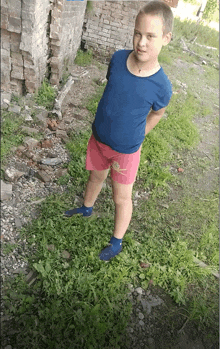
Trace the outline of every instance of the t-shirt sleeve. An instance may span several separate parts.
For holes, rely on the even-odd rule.
[[[153,103],[152,108],[155,111],[157,111],[161,109],[162,108],[166,107],[168,105],[172,95],[172,86],[170,81],[168,80],[166,84],[162,87],[158,95],[158,96],[157,100]]]

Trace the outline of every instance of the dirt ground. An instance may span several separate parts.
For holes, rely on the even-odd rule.
[[[206,338],[206,334],[198,331],[192,322],[188,322],[181,309],[162,289],[152,286],[150,290],[151,294],[159,297],[163,300],[163,304],[153,308],[151,312],[148,316],[148,323],[147,332],[143,332],[138,325],[138,321],[135,316],[138,303],[134,304],[129,326],[128,329],[136,322],[136,330],[125,339],[125,348],[166,349],[218,349],[218,344]],[[85,107],[87,97],[92,95],[96,91],[97,83],[93,80],[100,81],[106,77],[107,65],[100,63],[99,67],[94,63],[86,67],[72,66],[71,74],[76,79],[70,91],[63,102],[62,113],[65,117],[69,116],[75,118],[76,129],[91,130],[91,125],[94,119]],[[193,166],[193,159],[198,157],[202,158],[207,157],[211,160],[211,166],[205,170],[202,176],[198,176],[199,180],[191,184],[196,192],[217,188],[218,176],[218,172],[215,168],[213,153],[213,146],[218,143],[218,127],[213,128],[213,122],[218,114],[218,105],[214,107],[215,113],[206,117],[198,118],[194,121],[198,127],[200,134],[203,136],[197,149],[192,152],[186,154],[185,162],[188,166],[187,174],[190,180],[196,176],[197,169]],[[186,74],[189,68],[192,67],[198,70],[198,86],[202,79],[204,72],[202,65],[197,65],[193,63],[188,63],[178,58],[174,64],[172,69],[168,69],[168,75],[171,80],[180,81],[188,86],[192,85],[196,82],[190,81],[190,74],[186,79]],[[213,94],[218,97],[218,89],[211,90],[208,86],[204,85],[200,88],[207,90],[207,98],[212,99]],[[166,73],[166,67],[162,65]],[[201,91],[197,91],[198,95]]]

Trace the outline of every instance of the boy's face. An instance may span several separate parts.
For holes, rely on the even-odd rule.
[[[172,34],[170,33],[163,35],[163,22],[161,17],[149,14],[142,14],[137,17],[134,32],[133,41],[133,45],[134,53],[136,57],[140,62],[145,63],[149,63],[150,66],[158,62],[158,56],[161,50],[161,48],[169,43]]]

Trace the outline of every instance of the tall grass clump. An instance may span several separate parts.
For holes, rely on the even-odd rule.
[[[51,110],[53,106],[56,95],[57,94],[54,88],[49,83],[47,79],[44,79],[40,88],[35,92],[35,96],[34,98],[36,103],[41,106],[45,107],[47,110]]]
[[[3,111],[1,115],[1,161],[3,162],[6,158],[10,151],[13,146],[17,146],[23,143],[24,136],[20,131],[20,125],[21,127],[23,121],[22,117],[16,115],[10,112],[4,111]]]
[[[91,64],[93,58],[93,54],[92,50],[90,50],[86,51],[86,52],[80,49],[77,52],[76,59],[75,57],[74,63],[80,66],[85,66]]]

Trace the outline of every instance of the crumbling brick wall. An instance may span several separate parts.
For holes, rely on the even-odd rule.
[[[45,76],[49,77],[52,84],[59,84],[63,71],[66,62],[71,63],[74,59],[81,40],[83,20],[87,1],[80,2],[61,0],[1,0],[1,36],[1,91],[13,92],[19,94],[24,94],[26,91],[32,93],[39,87]]]

